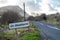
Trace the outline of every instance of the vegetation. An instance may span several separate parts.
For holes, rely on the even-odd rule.
[[[38,30],[35,30],[35,31],[31,33],[31,32],[26,33],[23,37],[22,35],[22,39],[25,40],[40,40],[40,34]]]
[[[33,31],[28,32],[24,35],[22,37],[23,40],[40,40],[41,39],[40,36],[40,31],[37,29],[35,24],[33,22],[31,25],[31,28],[35,28],[33,29],[35,30],[31,29]]]
[[[40,40],[40,31],[37,29],[35,24],[33,23],[29,26],[31,26],[30,29],[29,33],[28,30],[27,32],[28,28],[22,28],[18,29],[18,33],[19,31],[20,33],[18,37],[19,40]],[[8,39],[12,40],[16,40],[16,34],[15,30],[11,30],[7,32],[0,32],[0,40],[8,40]]]
[[[54,14],[52,14],[48,16],[47,21],[50,25],[51,24],[55,25],[60,26],[60,14],[58,13]]]
[[[32,16],[29,16],[27,20],[31,20],[32,21],[36,19]]]
[[[44,13],[39,16],[38,15],[34,17],[32,16],[28,17],[28,20],[39,21],[43,21],[48,23],[51,24],[55,25],[60,26],[60,14],[57,12],[58,13],[54,14],[47,15]]]
[[[9,10],[6,12],[4,12],[1,18],[1,24],[7,24],[15,22],[21,21],[21,17],[18,12],[14,12],[14,11]]]
[[[29,16],[27,20],[29,20],[40,21],[45,20],[46,22],[47,19],[46,14],[42,13],[44,14],[39,15],[41,16],[32,17],[34,16]]]

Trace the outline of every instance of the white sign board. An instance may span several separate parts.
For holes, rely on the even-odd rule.
[[[9,28],[12,29],[24,27],[28,27],[30,25],[29,22],[30,21],[24,21],[26,22],[22,22],[12,23],[9,24]]]

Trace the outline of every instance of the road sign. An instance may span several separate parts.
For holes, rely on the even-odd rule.
[[[30,25],[29,22],[30,21],[26,21],[24,22],[20,22],[14,23],[10,23],[9,26],[10,29],[14,29],[24,27],[28,27]]]

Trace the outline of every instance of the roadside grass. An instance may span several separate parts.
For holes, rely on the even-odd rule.
[[[46,23],[52,24],[58,26],[60,26],[60,23],[58,22],[48,22]]]
[[[51,21],[47,20],[48,21],[44,21],[42,22],[46,22],[50,24],[57,25],[55,26],[60,26],[60,22],[55,21]]]
[[[21,38],[22,40],[40,40],[40,31],[36,28],[36,25],[33,23],[30,24],[30,32],[27,32],[25,30],[28,30],[28,28],[19,28],[19,29],[17,29],[19,33],[20,32],[20,34],[19,34],[19,40]],[[7,40],[7,39],[10,39],[10,40],[16,40],[16,33],[15,30],[11,30],[7,32],[0,32],[0,38],[3,38],[3,39],[0,39],[0,40]],[[21,34],[23,35],[21,36]],[[23,32],[22,32],[23,31]],[[25,33],[24,32],[25,32]],[[23,34],[24,33],[24,34]]]
[[[22,37],[23,40],[40,40],[40,31],[37,29],[35,24],[33,22],[31,25],[31,28],[34,28],[34,31],[31,29],[33,32],[29,31],[31,32],[28,32],[24,35]]]
[[[37,30],[33,31],[35,32],[29,32],[27,33],[23,36],[22,37],[23,40],[40,40],[40,32]]]

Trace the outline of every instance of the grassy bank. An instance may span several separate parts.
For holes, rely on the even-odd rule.
[[[33,31],[35,32],[29,32],[27,33],[23,36],[22,37],[23,40],[40,40],[40,32],[37,30]]]
[[[54,21],[44,21],[42,22],[46,22],[46,23],[58,26],[60,26],[60,22]]]
[[[40,31],[36,28],[36,25],[33,22],[30,26],[31,27],[30,29],[32,30],[30,32],[27,32],[25,35],[22,36],[22,38],[23,40],[40,40]],[[33,29],[32,29],[33,28]]]
[[[40,31],[37,29],[35,24],[33,23],[31,23],[30,26],[30,31],[29,32],[25,30],[28,30],[28,28],[22,28],[18,29],[18,32],[20,32],[19,36],[19,40],[40,40]],[[16,35],[15,30],[12,30],[8,32],[0,32],[0,40],[5,40],[9,39],[12,40],[16,40]]]

